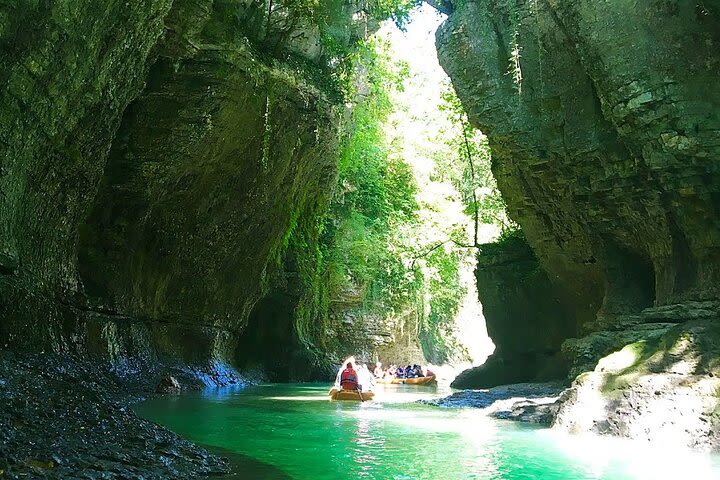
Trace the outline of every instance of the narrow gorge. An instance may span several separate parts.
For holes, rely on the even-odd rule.
[[[227,461],[133,412],[131,406],[159,390],[188,392],[261,383],[331,381],[343,359],[354,354],[364,362],[469,366],[452,381],[456,389],[485,389],[512,384],[550,382],[566,387],[549,408],[553,430],[621,437],[704,452],[720,452],[720,85],[720,5],[716,1],[468,0],[150,0],[144,1],[22,0],[0,6],[0,478],[185,478],[230,474],[244,458]],[[434,35],[438,59],[450,82],[422,73],[426,55],[409,35],[401,48],[393,45],[416,21]],[[496,348],[484,363],[478,347],[484,328]]]

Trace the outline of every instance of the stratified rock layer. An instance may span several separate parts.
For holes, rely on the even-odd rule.
[[[308,205],[322,200],[333,185],[338,119],[325,96],[293,72],[265,67],[246,48],[204,37],[177,39],[172,45],[198,43],[203,47],[188,47],[187,56],[163,55],[153,67],[146,90],[128,109],[110,153],[108,164],[92,214],[81,237],[80,270],[89,295],[112,303],[112,309],[134,317],[149,318],[185,328],[192,324],[230,333],[239,332],[260,294],[269,261],[278,256],[286,233]],[[203,351],[226,351],[223,335],[211,334]],[[182,334],[169,332],[166,342],[173,345]],[[196,350],[198,338],[193,338],[187,349]]]
[[[589,432],[615,435],[655,442],[659,445],[688,447],[711,452],[720,450],[720,323],[720,318],[717,314],[710,318],[686,322],[669,329],[662,335],[645,335],[642,339],[627,345],[600,360],[592,371],[579,375],[570,389],[561,396],[559,410],[554,421],[554,426],[571,432]]]
[[[0,336],[5,344],[9,342],[46,346],[58,340],[60,326],[69,315],[66,306],[79,287],[75,261],[78,231],[94,196],[115,131],[125,108],[140,92],[152,60],[151,51],[164,31],[163,20],[172,4],[171,0],[155,0],[129,3],[124,1],[97,2],[68,0],[55,2],[25,2],[0,8],[0,51],[0,156]]]
[[[716,314],[720,287],[720,89],[720,10],[716,4],[672,1],[602,2],[589,0],[505,1],[491,2],[472,0],[456,3],[454,12],[437,35],[441,60],[473,122],[488,135],[493,152],[493,170],[511,214],[521,226],[541,264],[576,323],[576,330],[593,335],[566,345],[573,374],[593,367],[596,361],[626,343],[667,337],[669,325],[691,320],[698,301]],[[696,332],[695,353],[703,357],[712,356],[713,328]],[[678,404],[678,414],[699,417],[687,402]],[[629,395],[644,388],[630,379],[623,393]],[[625,435],[630,430],[609,428],[602,430]],[[671,383],[664,388],[677,393],[681,387]],[[709,417],[711,425],[719,424],[714,416]]]

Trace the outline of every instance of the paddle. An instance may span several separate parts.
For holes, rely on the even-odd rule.
[[[364,402],[364,399],[362,395],[360,387],[358,387],[356,391],[357,391],[360,397],[361,403]]]

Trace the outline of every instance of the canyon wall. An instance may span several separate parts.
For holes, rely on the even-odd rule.
[[[619,1],[564,0],[492,2],[471,0],[454,2],[454,11],[438,33],[439,55],[473,123],[488,135],[493,152],[493,170],[512,217],[518,222],[580,335],[563,346],[571,376],[592,371],[578,378],[556,422],[560,427],[639,437],[659,436],[690,444],[717,445],[716,388],[715,324],[720,318],[720,100],[720,6],[715,2],[685,2],[670,0]],[[595,366],[601,357],[630,344],[623,361]],[[668,421],[649,430],[637,417],[642,409]],[[592,397],[597,400],[593,413],[577,421]],[[692,420],[692,426],[671,419],[679,412]],[[489,332],[494,321],[515,322],[507,317],[487,317]],[[689,394],[694,401],[679,403],[671,400]],[[535,333],[542,337],[546,330],[539,325]]]
[[[490,388],[494,386],[524,382],[539,382],[563,378],[568,372],[561,351],[563,341],[578,334],[577,326],[567,304],[549,279],[522,234],[517,233],[499,242],[480,246],[476,271],[478,291],[488,332],[497,348],[484,364],[462,372],[451,385],[456,388]]]
[[[161,358],[187,362],[241,359],[263,363],[262,354],[247,348],[258,329],[245,331],[249,318],[262,317],[263,303],[258,305],[288,263],[293,233],[305,229],[304,239],[316,242],[318,221],[336,180],[337,151],[346,114],[344,102],[329,79],[330,50],[345,49],[377,27],[355,2],[322,2],[322,21],[292,3],[251,0],[153,0],[141,3],[68,1],[21,3],[0,9],[0,85],[0,343],[6,348],[91,354],[116,362],[158,363]],[[274,316],[265,319],[284,331],[286,344],[308,346],[304,333]],[[290,324],[298,320],[295,306]]]
[[[91,2],[68,2],[16,5],[3,12],[3,29],[0,37],[3,69],[0,98],[0,143],[2,147],[2,174],[0,178],[0,254],[1,272],[0,330],[4,343],[26,343],[44,347],[59,341],[59,332],[69,315],[71,299],[80,288],[75,259],[78,232],[93,198],[104,168],[105,160],[124,109],[142,91],[145,76],[152,63],[152,50],[164,31],[163,19],[169,12],[171,1],[154,1],[127,7],[124,2],[110,2],[100,7]]]

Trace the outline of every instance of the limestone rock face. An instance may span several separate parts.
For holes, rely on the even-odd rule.
[[[697,304],[715,305],[720,293],[720,140],[720,11],[716,4],[670,1],[611,2],[586,0],[510,1],[489,2],[472,0],[455,3],[455,10],[438,33],[438,47],[441,60],[473,122],[488,135],[493,152],[493,169],[511,214],[519,224],[581,335],[592,334],[565,347],[573,374],[593,368],[596,361],[628,342],[653,341],[663,337],[671,326],[691,320]],[[630,379],[624,393],[643,390]],[[623,434],[628,430],[608,428],[613,433]]]
[[[334,156],[339,118],[324,94],[292,72],[262,65],[246,48],[232,44],[217,44],[205,36],[173,39],[173,46],[195,44],[182,56],[161,56],[151,71],[147,88],[127,111],[110,152],[107,168],[91,215],[81,236],[79,269],[89,295],[130,316],[160,320],[170,324],[206,326],[230,334],[239,331],[261,293],[269,261],[279,254],[286,231],[307,205],[319,201],[330,189],[334,180]],[[210,335],[208,349],[224,351],[224,335]],[[215,33],[222,25],[206,25]]]
[[[26,2],[0,8],[0,291],[0,345],[95,354],[117,361],[133,357],[142,363],[168,357],[189,361],[230,358],[255,304],[266,292],[271,272],[279,266],[292,227],[313,222],[334,185],[337,140],[344,106],[318,74],[327,60],[324,48],[307,46],[321,41],[318,26],[310,28],[308,16],[277,0],[268,21],[266,2],[243,0],[150,0],[141,2]],[[348,42],[373,25],[354,17],[354,2],[341,2],[326,24]],[[305,41],[289,34],[299,29],[309,32]]]
[[[153,58],[151,51],[164,31],[163,20],[173,3],[169,0],[151,0],[144,2],[109,1],[103,2],[66,0],[55,2],[11,2],[0,7],[0,172],[0,334],[3,343],[49,344],[56,335],[51,332],[61,324],[71,297],[79,288],[75,262],[78,231],[91,203],[103,171],[108,150],[125,108],[140,93]]]
[[[380,23],[367,12],[368,2],[360,0],[320,1],[313,8],[308,1],[304,6],[302,2],[270,0],[223,0],[214,4],[214,10],[217,17],[234,17],[242,27],[242,33],[254,42],[262,42],[275,53],[297,55],[311,62],[317,62],[332,54],[331,50],[340,46],[349,46],[377,30]],[[333,45],[329,48],[322,39],[331,36]],[[318,21],[318,16],[322,17],[322,29]],[[310,10],[316,8],[315,12]]]
[[[519,234],[501,243],[481,246],[476,271],[478,289],[488,332],[495,345],[495,351],[484,364],[461,373],[451,385],[457,388],[489,388],[498,385],[532,381],[544,381],[564,378],[567,372],[560,354],[562,342],[569,337],[577,335],[577,326],[557,290],[550,281],[523,237]]]
[[[718,48],[718,13],[689,3],[644,1],[632,6],[617,2],[566,1],[538,2],[493,2],[467,1],[458,8],[438,34],[439,55],[474,123],[489,135],[494,157],[494,171],[510,209],[554,282],[575,296],[578,322],[594,321],[599,310],[601,320],[651,306],[718,298],[718,248],[720,244],[720,174],[717,169],[720,90],[713,80],[720,71]]]
[[[554,427],[573,432],[590,432],[623,436],[675,447],[687,447],[707,451],[718,451],[720,447],[720,428],[718,404],[720,343],[719,316],[705,320],[693,320],[674,327],[661,336],[645,338],[629,344],[600,360],[594,370],[580,375],[569,390],[562,395],[559,410],[554,421]]]

